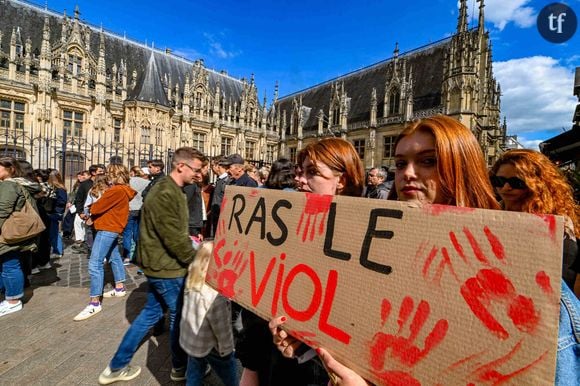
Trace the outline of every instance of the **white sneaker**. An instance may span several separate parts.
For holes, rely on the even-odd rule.
[[[40,273],[40,269],[37,267],[35,267],[31,269],[31,274],[36,275],[34,274],[38,274]]]
[[[49,261],[47,264],[37,267],[41,270],[47,270],[52,268],[51,264],[50,263]]]
[[[122,297],[126,296],[126,290],[124,289],[121,291],[115,290],[117,289],[112,289],[112,290],[104,292],[103,295],[103,297],[107,298],[116,297]]]
[[[129,365],[117,371],[112,371],[109,366],[101,373],[98,379],[99,384],[104,385],[120,381],[127,381],[131,380],[135,378],[139,375],[141,371],[141,367]]]
[[[0,316],[2,316],[19,311],[22,309],[22,302],[18,300],[18,303],[12,304],[5,300],[0,303]]]
[[[97,306],[95,306],[91,304],[88,304],[80,313],[74,317],[74,321],[81,321],[87,319],[100,312],[101,312],[102,308],[100,304]]]

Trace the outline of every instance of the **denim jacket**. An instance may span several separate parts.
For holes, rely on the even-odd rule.
[[[580,385],[580,301],[563,280],[562,285],[558,345],[555,386],[576,386]]]

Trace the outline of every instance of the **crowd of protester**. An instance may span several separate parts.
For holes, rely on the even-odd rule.
[[[465,207],[563,215],[566,219],[562,273],[562,309],[560,317],[560,337],[576,336],[575,346],[559,347],[556,383],[565,386],[571,379],[560,376],[571,368],[580,375],[578,329],[570,314],[579,313],[580,263],[577,240],[580,235],[580,214],[570,186],[556,166],[540,153],[529,150],[508,150],[489,171],[476,139],[468,129],[453,119],[438,116],[417,121],[406,128],[395,142],[395,165],[388,168],[374,167],[366,172],[353,146],[347,141],[337,138],[324,139],[308,145],[299,152],[295,163],[284,157],[263,168],[247,162],[238,153],[210,158],[197,150],[187,147],[176,150],[166,175],[163,160],[150,160],[146,168],[117,165],[94,165],[78,174],[68,194],[59,170],[33,170],[29,163],[9,157],[0,158],[0,227],[9,216],[29,202],[38,212],[46,229],[38,235],[17,244],[0,244],[1,273],[0,290],[4,299],[0,305],[0,317],[21,310],[25,287],[29,285],[29,276],[51,268],[51,262],[62,257],[66,239],[75,253],[85,253],[89,259],[89,303],[73,320],[81,322],[101,312],[103,298],[125,296],[125,265],[136,264],[147,279],[147,301],[123,338],[111,361],[99,377],[100,384],[131,380],[139,375],[140,367],[130,363],[141,342],[152,329],[161,329],[168,317],[172,362],[171,381],[186,380],[188,385],[199,385],[211,367],[226,385],[325,385],[329,382],[345,385],[366,385],[367,381],[334,359],[326,349],[320,347],[314,352],[282,329],[284,316],[266,321],[218,294],[205,293],[211,300],[209,309],[198,315],[196,299],[191,285],[187,285],[188,266],[198,259],[198,250],[210,250],[227,185],[412,202],[419,204],[441,204]],[[115,283],[113,289],[104,292],[104,267],[111,266]],[[235,357],[239,360],[243,369],[240,380],[235,374]]]

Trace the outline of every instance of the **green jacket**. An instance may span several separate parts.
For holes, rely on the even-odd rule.
[[[19,211],[23,208],[26,198],[23,192],[27,187],[20,185],[16,180],[5,180],[0,182],[0,230],[6,219],[15,211]],[[36,243],[36,237],[17,244],[6,244],[0,243],[0,256],[8,252],[12,251],[35,250],[37,246]],[[36,204],[34,199],[29,195],[27,196],[31,204],[36,210]]]
[[[185,195],[182,190],[170,176],[166,176],[153,186],[148,195],[141,210],[140,233],[137,245],[137,262],[142,268],[145,275],[157,278],[174,278],[186,276],[188,266],[193,260],[195,254],[188,231],[188,209]]]

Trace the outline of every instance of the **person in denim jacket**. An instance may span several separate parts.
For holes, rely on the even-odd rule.
[[[562,281],[562,286],[559,328],[555,386],[575,386],[580,384],[580,302],[575,295],[566,284]]]
[[[559,169],[544,155],[536,151],[525,149],[518,149],[505,152],[492,168],[492,182],[502,199],[502,208],[509,210],[540,214],[551,214],[565,216],[565,230],[563,242],[562,277],[562,284],[559,331],[556,374],[555,385],[580,385],[580,303],[573,291],[575,286],[578,287],[579,264],[577,239],[580,235],[580,224],[579,207],[574,201],[572,189]]]

